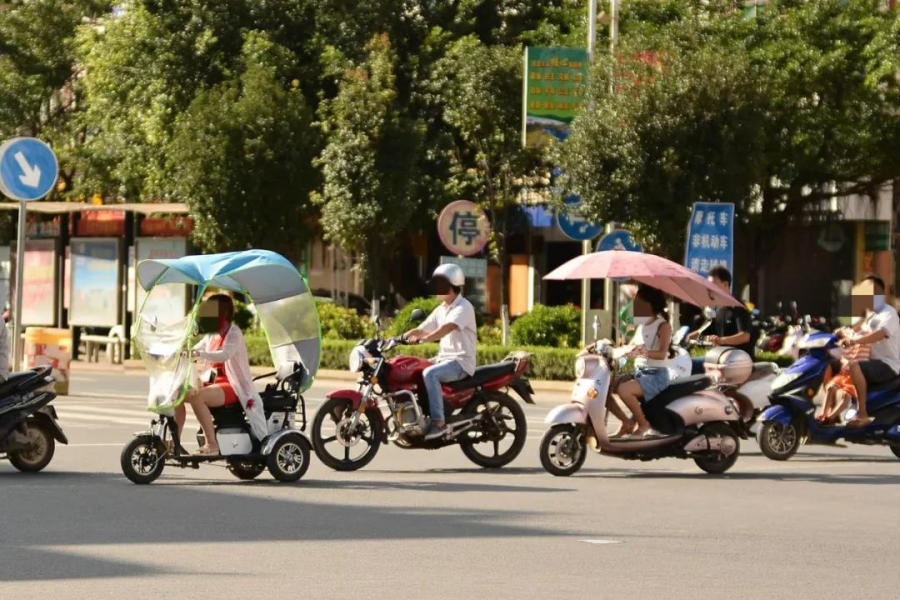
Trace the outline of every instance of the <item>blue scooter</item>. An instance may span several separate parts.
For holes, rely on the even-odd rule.
[[[802,356],[774,380],[770,398],[771,406],[761,414],[760,420],[763,424],[758,435],[758,443],[764,455],[773,460],[784,461],[792,457],[803,443],[811,444],[836,445],[840,439],[850,443],[889,446],[893,453],[900,459],[900,377],[882,385],[870,387],[867,396],[867,409],[874,420],[866,426],[849,427],[841,423],[830,425],[815,421],[816,407],[813,401],[822,384],[829,362],[838,355],[839,336],[829,333],[813,332],[805,335],[799,346]],[[844,423],[855,416],[855,408],[850,408],[844,414]]]

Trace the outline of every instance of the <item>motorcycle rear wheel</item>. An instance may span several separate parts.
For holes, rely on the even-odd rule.
[[[27,473],[35,473],[44,469],[51,461],[55,452],[55,440],[46,427],[34,421],[29,421],[24,426],[26,430],[25,434],[32,446],[32,450],[15,452],[9,455],[9,461],[17,470]]]
[[[539,454],[542,465],[547,472],[555,476],[570,476],[581,469],[586,459],[587,453],[583,431],[584,426],[575,424],[557,424],[550,428],[544,435],[541,441]]]
[[[367,408],[360,419],[359,431],[351,432],[347,429],[348,425],[340,426],[351,418],[354,412],[350,401],[343,398],[333,398],[326,401],[317,412],[312,425],[312,440],[315,453],[325,465],[337,471],[355,471],[369,464],[377,454],[382,444],[383,434],[379,412],[373,408]],[[351,448],[361,442],[369,445],[359,457],[351,457]],[[334,435],[325,435],[322,429],[327,426],[334,426]],[[333,448],[343,457],[330,453],[329,447]]]
[[[487,410],[493,411],[494,415],[477,424],[474,429],[462,434],[459,442],[461,449],[467,458],[477,465],[484,468],[500,468],[515,460],[525,445],[527,434],[527,422],[525,414],[519,403],[507,394],[499,392],[484,392],[481,396],[468,404],[463,411],[463,418],[471,418]],[[501,453],[499,443],[512,433],[513,442],[509,448]],[[478,449],[488,443],[493,450],[490,455],[482,454]],[[514,422],[515,429],[509,429],[508,421]]]
[[[721,453],[712,454],[694,457],[695,464],[701,469],[707,473],[712,474],[722,474],[729,470],[738,460],[740,453],[740,438],[732,428],[725,424],[720,423],[711,423],[702,428],[701,433],[723,438],[728,437],[732,439],[736,446],[732,454],[727,456]]]

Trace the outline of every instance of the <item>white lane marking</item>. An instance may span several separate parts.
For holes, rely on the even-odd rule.
[[[607,545],[620,544],[624,542],[613,540],[594,539],[596,540],[580,540],[580,542],[596,545]]]
[[[57,407],[60,414],[64,415],[73,413],[77,414],[81,413],[114,415],[132,417],[136,418],[145,416],[149,418],[156,415],[148,411],[143,411],[136,409],[122,409],[98,407],[90,405],[78,404],[80,405],[66,405]]]
[[[147,397],[146,393],[142,395],[105,392],[92,392],[90,393],[81,393],[71,394],[62,397],[64,402],[66,398],[91,399],[115,399],[134,400],[134,399],[146,401]]]
[[[130,419],[97,415],[89,415],[69,414],[61,413],[60,418],[64,425],[65,421],[70,420],[90,421],[98,425],[114,424],[131,425],[141,425],[146,426],[150,424],[150,419]]]

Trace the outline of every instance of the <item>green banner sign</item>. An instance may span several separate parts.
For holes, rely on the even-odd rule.
[[[886,251],[890,251],[890,222],[867,222],[865,225],[865,252]]]
[[[569,125],[581,108],[584,101],[588,72],[588,58],[586,48],[538,47],[527,47],[525,51],[523,92],[523,145],[528,146],[539,146],[554,138],[561,140],[567,138]]]

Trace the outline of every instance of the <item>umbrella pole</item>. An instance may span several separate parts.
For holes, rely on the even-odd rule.
[[[584,346],[591,342],[589,334],[589,315],[591,307],[591,280],[587,279],[583,279],[581,288],[582,322],[582,341]],[[587,255],[591,253],[591,241],[587,240],[582,242],[582,254]]]

